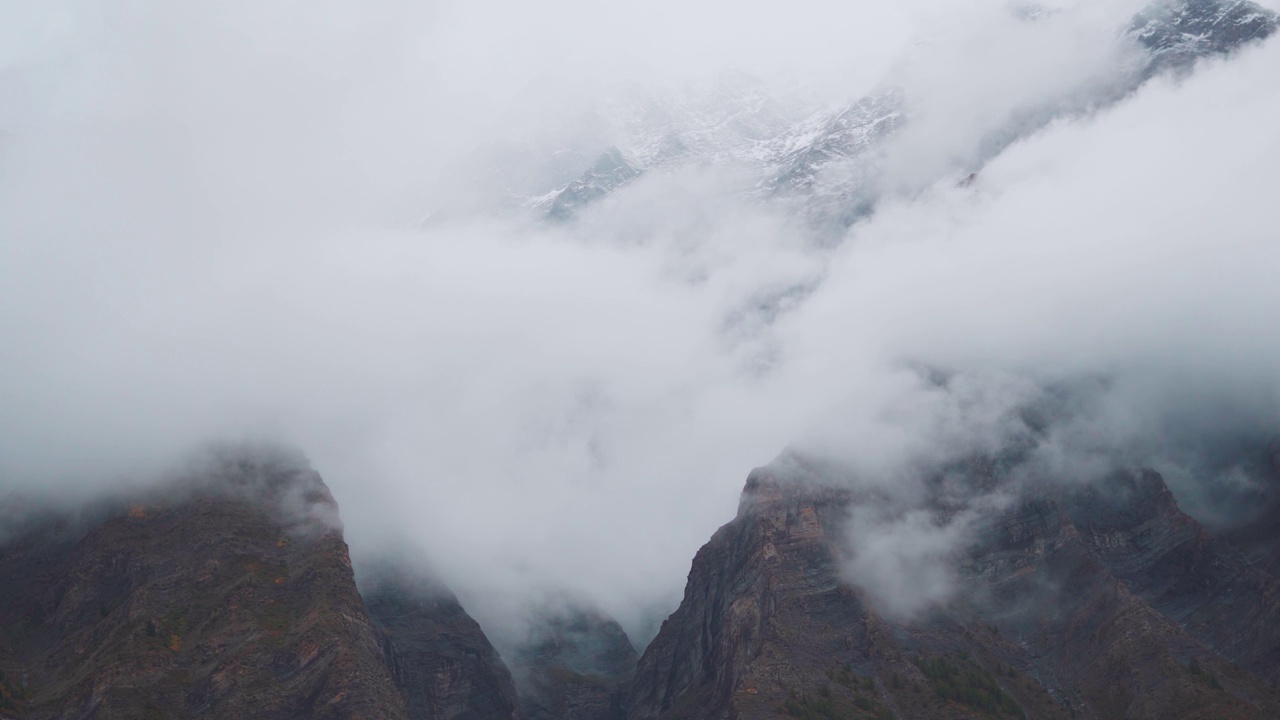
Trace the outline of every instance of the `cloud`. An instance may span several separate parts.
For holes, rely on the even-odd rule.
[[[1088,82],[1110,51],[1097,50],[1083,70],[1056,67],[1081,41],[1088,7],[1024,38],[1007,21],[967,21],[920,57],[920,124],[889,157],[913,191],[886,202],[835,247],[820,245],[782,208],[749,199],[750,178],[715,166],[647,174],[568,226],[462,214],[419,230],[419,221],[496,142],[554,151],[553,120],[590,106],[600,82],[630,74],[658,88],[681,75],[711,75],[723,65],[888,69],[909,31],[940,10],[922,2],[899,14],[874,2],[788,13],[701,1],[671,23],[676,5],[659,2],[649,14],[563,2],[536,12],[513,4],[382,3],[370,8],[234,3],[203,9],[69,2],[6,10],[12,35],[0,77],[0,337],[0,494],[17,489],[74,497],[171,466],[175,455],[211,439],[272,436],[303,448],[334,491],[356,553],[423,552],[488,629],[520,615],[525,599],[579,596],[615,615],[641,640],[678,599],[693,552],[731,513],[746,473],[787,446],[840,459],[857,479],[897,490],[896,514],[868,519],[853,575],[939,599],[950,581],[937,562],[965,538],[970,524],[939,526],[920,513],[919,468],[1002,447],[1032,432],[1021,412],[1064,387],[1097,387],[1045,431],[1038,461],[1058,475],[1080,474],[1119,455],[1185,469],[1187,489],[1206,473],[1230,477],[1231,462],[1201,464],[1174,451],[1169,438],[1229,439],[1274,427],[1279,354],[1269,314],[1277,304],[1274,198],[1280,155],[1270,121],[1280,115],[1277,43],[1205,67],[1184,82],[1157,81],[1115,108],[1062,121],[1002,151],[966,189],[946,172],[1022,106],[1038,106]],[[1036,63],[993,71],[1032,48]],[[868,85],[850,74],[846,102]],[[957,52],[972,62],[940,71]],[[991,52],[968,53],[977,37]]]
[[[875,367],[925,367],[951,378],[944,390],[907,372],[895,394],[871,380],[849,401],[836,404],[802,447],[843,459],[854,476],[921,489],[932,469],[963,459],[1034,446],[1020,476],[1040,489],[1054,482],[1095,482],[1118,467],[1149,466],[1166,473],[1184,508],[1212,525],[1230,525],[1259,502],[1257,458],[1280,433],[1280,346],[1266,329],[1276,298],[1271,276],[1280,263],[1275,217],[1266,198],[1280,183],[1280,149],[1267,127],[1280,108],[1280,76],[1275,72],[1278,47],[1273,42],[1228,61],[1210,62],[1187,81],[1159,80],[1119,106],[1090,117],[1061,122],[998,156],[968,189],[941,182],[923,196],[895,202],[854,228],[803,311],[792,316],[781,341],[798,359],[793,371],[820,385],[835,386],[845,372],[876,379]],[[905,512],[891,519],[852,523],[853,576],[872,586],[892,588],[900,611],[903,597],[939,598],[954,590],[945,576],[951,558],[937,549],[962,547],[976,530],[971,523],[935,525],[937,514]],[[1023,409],[1049,408],[1045,423],[1032,427]],[[967,503],[992,498],[976,488]],[[912,507],[926,508],[939,499],[927,496]],[[889,459],[868,469],[869,458]]]
[[[846,579],[864,589],[874,604],[885,616],[898,620],[908,620],[951,599],[960,583],[956,570],[961,553],[971,540],[971,534],[981,527],[982,513],[999,512],[1000,504],[988,502],[985,507],[968,509],[943,521],[923,509],[912,509],[892,517],[883,517],[866,506],[855,508],[849,521],[849,542],[854,549],[843,569]]]

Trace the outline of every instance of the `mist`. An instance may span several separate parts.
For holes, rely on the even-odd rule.
[[[535,11],[511,3],[225,4],[203,10],[155,3],[66,2],[0,9],[0,420],[0,492],[75,500],[159,473],[207,442],[261,437],[300,447],[334,491],[355,556],[422,556],[498,640],[519,636],[525,615],[567,597],[608,611],[641,643],[678,601],[692,554],[731,513],[748,472],[788,448],[839,462],[848,480],[896,495],[901,515],[870,519],[852,533],[852,581],[941,600],[953,585],[940,564],[970,527],[933,525],[919,514],[925,468],[1008,447],[1030,433],[1022,411],[1065,387],[1093,387],[1036,437],[1039,476],[1090,482],[1121,463],[1165,471],[1188,510],[1223,523],[1235,512],[1204,484],[1239,477],[1232,460],[1205,460],[1231,444],[1274,437],[1280,405],[1275,193],[1280,189],[1280,48],[1275,41],[1202,65],[1186,78],[1160,77],[1110,105],[1076,102],[1132,71],[1116,30],[1139,4],[1065,3],[1040,24],[1010,17],[1006,3],[973,2],[961,13],[940,3],[805,3],[787,10],[706,2],[648,5],[644,14],[566,1]],[[830,242],[780,204],[759,199],[752,169],[699,163],[648,172],[565,224],[513,210],[510,193],[554,189],[625,138],[600,109],[637,86],[652,96],[700,92],[728,72],[748,74],[802,119],[889,85],[905,88],[915,119],[880,157],[886,191],[871,213]]]

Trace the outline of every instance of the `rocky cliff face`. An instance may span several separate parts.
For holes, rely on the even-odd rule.
[[[535,624],[528,641],[521,646],[514,658],[523,710],[527,720],[619,720],[625,716],[625,708],[638,656],[628,637],[617,622],[596,612],[574,607],[545,615]]]
[[[847,531],[860,510],[885,499],[797,458],[752,473],[734,518],[694,558],[683,601],[639,660],[617,622],[583,610],[547,616],[517,654],[517,684],[477,624],[439,582],[397,566],[366,568],[358,594],[332,497],[316,474],[294,458],[232,458],[163,493],[144,493],[133,503],[106,502],[77,514],[23,512],[0,543],[0,718],[300,717],[480,720],[600,720],[658,718],[1259,718],[1280,717],[1280,585],[1273,568],[1280,532],[1272,503],[1243,528],[1217,535],[1183,512],[1158,473],[1123,471],[1095,484],[1025,484],[1017,501],[1001,504],[949,558],[956,592],[920,611],[900,612],[915,599],[870,592],[847,569],[854,553]],[[975,462],[947,475],[946,482],[1007,490],[998,463]],[[1280,489],[1280,464],[1272,450],[1264,463],[1270,498]],[[956,513],[940,484],[931,511]]]
[[[1237,0],[1173,0],[1155,3],[1136,15],[1127,32],[1151,52],[1148,75],[1166,68],[1184,68],[1202,57],[1230,52],[1245,43],[1269,37],[1276,29],[1276,14],[1252,2]]]
[[[1097,490],[1056,490],[1027,497],[993,516],[954,562],[958,590],[946,603],[901,618],[892,601],[875,604],[864,590],[841,580],[845,526],[852,508],[875,500],[821,482],[821,477],[776,467],[757,470],[748,481],[737,518],[719,530],[695,558],[683,601],[640,660],[629,718],[955,718],[980,717],[1075,718],[1275,717],[1280,710],[1274,683],[1280,671],[1275,659],[1275,580],[1244,561],[1243,556],[1181,512],[1158,474],[1123,476]]]
[[[49,517],[9,540],[0,553],[0,665],[16,691],[3,715],[20,718],[146,718],[197,716],[215,718],[405,718],[358,592],[331,495],[314,472],[286,458],[229,460],[203,479],[167,494],[151,494],[128,506],[103,506],[81,517]]]
[[[854,693],[864,687],[868,659],[880,651],[883,629],[858,593],[839,581],[836,566],[837,547],[833,531],[840,526],[848,499],[846,492],[813,488],[785,488],[768,470],[758,470],[748,479],[736,520],[721,528],[695,557],[682,604],[664,623],[638,665],[629,718],[775,717],[793,693],[818,698],[819,687],[830,689],[829,672],[846,672],[857,654],[862,675],[855,677]],[[852,708],[852,698],[838,686],[833,702]]]
[[[1239,549],[1212,534],[1180,510],[1162,478],[1154,472],[1123,475],[1071,497],[1068,515],[1090,553],[1133,593],[1207,647],[1266,678],[1275,677],[1280,668],[1280,583],[1268,572],[1249,563]]]
[[[1003,662],[1027,671],[1073,716],[1099,718],[1209,717],[1270,717],[1277,709],[1271,681],[1277,669],[1270,665],[1254,665],[1254,674],[1237,665],[1239,648],[1228,639],[1252,632],[1258,617],[1231,617],[1229,588],[1218,589],[1187,576],[1163,578],[1159,574],[1210,551],[1193,547],[1199,528],[1177,509],[1158,475],[1149,473],[1133,478],[1112,480],[1120,489],[1103,504],[1091,494],[1027,499],[1000,517],[966,558],[968,596],[947,611],[960,625],[989,624],[1006,644],[991,648]],[[1268,598],[1255,596],[1260,616],[1270,615]],[[1151,501],[1170,503],[1151,512],[1136,510]],[[1196,612],[1205,623],[1186,622]],[[1100,514],[1111,520],[1098,523]]]
[[[595,163],[576,180],[557,190],[535,204],[546,204],[548,217],[557,220],[568,220],[584,207],[602,198],[611,192],[629,183],[640,175],[640,171],[633,167],[616,147],[610,147],[597,159]]]
[[[0,541],[0,718],[30,720],[61,718],[293,718],[510,720],[517,717],[511,676],[477,625],[443,587],[388,574],[369,586],[368,605],[358,592],[334,500],[317,474],[299,457],[262,449],[217,458],[174,486],[138,494],[129,501],[110,500],[78,513],[25,511],[19,524],[11,518]]]
[[[373,625],[392,677],[403,698],[409,720],[511,720],[518,717],[516,693],[510,673],[479,625],[465,611],[451,592],[434,580],[419,575],[408,569],[384,566],[362,576],[362,588]]]

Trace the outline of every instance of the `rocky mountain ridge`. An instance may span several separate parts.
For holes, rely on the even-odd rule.
[[[862,549],[849,533],[865,509],[884,509],[885,497],[841,475],[840,469],[791,454],[749,476],[734,519],[718,530],[693,560],[684,599],[639,658],[616,621],[578,608],[546,616],[512,658],[515,675],[447,588],[405,558],[361,568],[358,590],[332,497],[317,474],[293,458],[261,457],[224,460],[202,480],[69,514],[30,515],[0,546],[0,717],[15,720],[74,717],[446,718],[460,720],[639,720],[643,718],[1262,718],[1280,715],[1280,582],[1273,561],[1280,539],[1280,454],[1270,451],[1264,508],[1246,526],[1215,534],[1182,511],[1160,474],[1120,470],[1098,482],[1026,484],[1009,463],[974,460],[940,474],[928,505],[939,523],[959,512],[963,487],[990,494],[1024,483],[1016,498],[994,507],[945,556],[955,591],[925,604],[865,588],[850,563]]]
[[[379,659],[376,640],[352,581],[350,561],[339,529],[327,521],[337,509],[317,475],[293,467],[260,475],[255,468],[232,467],[229,482],[207,492],[195,491],[176,503],[153,500],[120,508],[80,529],[60,518],[8,542],[1,557],[0,623],[4,628],[3,662],[6,676],[22,679],[21,700],[6,711],[13,717],[165,717],[190,713],[221,717],[405,717],[393,701],[395,690]],[[266,490],[276,503],[268,513],[237,490]],[[285,495],[294,495],[305,504],[286,508]]]
[[[440,718],[508,720],[517,716],[511,678],[487,639],[446,590],[394,579],[374,585],[366,600],[358,590],[334,500],[319,476],[297,455],[259,449],[219,456],[171,485],[107,499],[78,512],[50,511],[29,515],[0,544],[0,719],[21,720],[64,718]]]
[[[793,460],[751,474],[737,518],[720,529],[695,557],[683,603],[662,628],[640,660],[628,718],[895,718],[1040,717],[1127,718],[1274,717],[1279,710],[1276,619],[1280,606],[1277,579],[1180,511],[1162,478],[1153,472],[1121,473],[1099,486],[1029,494],[994,516],[954,560],[957,593],[925,611],[903,617],[846,578],[849,547],[844,530],[858,504],[871,500],[851,493],[846,483],[823,483]]]
[[[607,720],[620,717],[625,713],[638,656],[625,632],[617,622],[597,611],[570,606],[559,610],[544,612],[533,624],[529,636],[521,645],[513,658],[513,666],[517,668],[517,685],[525,720]]]
[[[477,622],[467,614],[451,591],[436,579],[423,574],[422,569],[385,564],[364,575],[360,590],[391,676],[402,697],[408,718],[445,718],[463,720],[515,719],[521,717],[511,674]]]
[[[602,110],[619,143],[602,151],[598,159],[575,180],[523,201],[523,206],[560,222],[647,173],[692,165],[735,166],[747,169],[755,181],[754,196],[787,202],[818,227],[837,233],[870,211],[879,197],[893,190],[884,184],[881,152],[886,141],[910,124],[914,113],[910,91],[890,81],[845,106],[804,118],[794,118],[756,82],[738,76],[702,108],[687,102],[666,103],[648,96],[606,104]],[[1199,59],[1230,53],[1245,44],[1270,37],[1278,26],[1275,13],[1249,0],[1156,0],[1117,33],[1122,43],[1138,51],[1137,62],[1111,68],[1111,77],[1094,79],[1093,89],[1077,88],[1038,107],[1022,108],[967,149],[968,164],[950,169],[958,180],[981,169],[981,165],[1009,145],[1057,119],[1086,113],[1119,101],[1149,79],[1163,72],[1185,72]],[[1025,23],[1043,22],[1053,14],[1016,5],[1012,12]]]

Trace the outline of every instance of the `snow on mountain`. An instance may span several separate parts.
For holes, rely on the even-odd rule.
[[[910,87],[889,81],[845,106],[821,110],[797,97],[781,98],[760,81],[742,74],[727,75],[709,87],[686,88],[682,93],[662,94],[631,86],[601,104],[596,112],[614,140],[578,178],[521,201],[521,206],[561,222],[646,173],[699,164],[744,168],[755,181],[754,193],[759,199],[786,203],[820,232],[837,235],[869,211],[889,189],[883,155],[889,140],[917,121]],[[1062,92],[1011,110],[982,132],[954,166],[939,169],[960,181],[1010,144],[1059,118],[1080,115],[1119,101],[1152,76],[1165,71],[1184,71],[1199,58],[1227,53],[1246,43],[1270,36],[1277,26],[1276,14],[1248,0],[1161,0],[1145,8],[1121,31],[1115,66]],[[1030,11],[1025,3],[1014,6],[1013,18],[1027,24],[1045,22],[1057,13]],[[922,178],[925,185],[945,178],[946,174]],[[1138,52],[1125,55],[1126,48],[1136,46]]]
[[[1174,0],[1149,6],[1135,17],[1126,34],[1146,47],[1152,55],[1149,71],[1154,72],[1167,68],[1187,67],[1200,57],[1228,52],[1249,41],[1264,39],[1276,30],[1276,14],[1248,0]]]
[[[802,135],[814,115],[813,102],[803,97],[782,97],[757,78],[741,73],[728,73],[709,84],[688,86],[673,92],[659,92],[634,84],[619,87],[596,106],[597,123],[607,128],[603,133],[613,141],[579,177],[521,203],[560,221],[571,217],[576,210],[639,177],[644,172],[698,163],[742,166],[764,178],[781,155],[803,147],[807,139]]]

